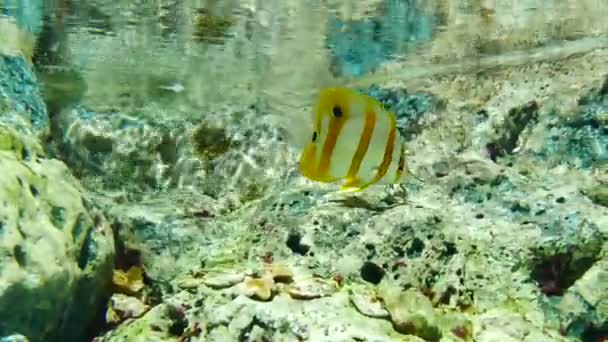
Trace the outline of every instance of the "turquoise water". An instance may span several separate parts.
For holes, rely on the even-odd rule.
[[[465,2],[398,0],[138,1],[0,0],[0,341],[604,341],[608,333],[608,25],[608,5],[595,1],[475,1]],[[395,116],[395,131],[403,140],[406,177],[401,184],[376,184],[360,192],[342,192],[337,184],[314,182],[300,173],[301,140],[310,141],[310,117],[324,88],[349,87],[374,99]],[[363,136],[340,132],[337,139],[351,139],[333,150],[332,163],[352,162],[343,157]]]

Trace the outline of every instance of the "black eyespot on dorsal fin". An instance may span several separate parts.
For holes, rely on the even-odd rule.
[[[342,113],[342,109],[339,105],[335,105],[332,110],[334,117],[338,118],[342,116],[343,112]]]
[[[315,142],[317,138],[317,133],[318,132],[314,131],[312,137],[312,142]]]

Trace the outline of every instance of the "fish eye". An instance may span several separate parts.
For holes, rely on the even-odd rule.
[[[342,110],[340,106],[336,105],[337,106],[334,106],[332,110],[333,114],[336,118],[341,117],[343,113],[342,114]]]
[[[317,138],[317,133],[318,132],[314,131],[312,137],[312,142],[315,142]]]

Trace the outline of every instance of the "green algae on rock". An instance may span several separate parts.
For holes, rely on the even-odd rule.
[[[390,315],[393,325],[397,331],[404,334],[417,336],[427,341],[439,341],[442,336],[441,330],[437,326],[437,314],[430,300],[419,291],[415,289],[409,289],[403,292],[399,289],[392,288],[384,282],[380,287],[380,294]]]
[[[608,207],[608,184],[601,184],[594,187],[587,189],[583,189],[583,193],[588,197],[595,203],[604,207]]]
[[[204,158],[213,159],[226,153],[232,146],[234,144],[228,136],[226,130],[219,127],[212,127],[207,124],[202,123],[195,128],[192,134],[192,141],[196,154]]]

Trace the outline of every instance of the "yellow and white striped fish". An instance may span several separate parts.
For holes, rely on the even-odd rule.
[[[371,97],[348,88],[338,87],[322,89],[312,119],[312,130],[300,156],[299,169],[302,175],[313,181],[328,183],[342,181],[342,191],[360,191],[373,184],[397,184],[402,182],[406,167],[406,148],[397,128],[395,114],[386,110],[380,102]]]

